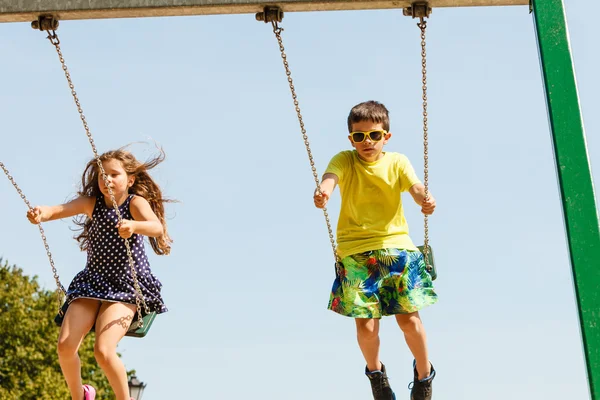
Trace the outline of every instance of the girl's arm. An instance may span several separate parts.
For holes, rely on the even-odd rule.
[[[27,218],[31,223],[36,224],[43,222],[66,218],[81,214],[84,214],[91,218],[95,204],[95,198],[86,196],[81,196],[69,202],[64,204],[52,206],[37,206],[27,212]]]
[[[132,221],[124,220],[119,227],[119,232],[122,237],[128,238],[134,233],[150,237],[159,237],[164,234],[163,226],[154,212],[146,199],[140,196],[134,196],[130,203],[130,210],[134,220]]]

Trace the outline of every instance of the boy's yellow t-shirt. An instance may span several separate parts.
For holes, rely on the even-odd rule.
[[[355,150],[341,151],[331,159],[325,173],[335,174],[338,178],[338,183],[341,195],[341,208],[337,228],[338,256],[342,258],[358,253],[385,248],[395,248],[411,250],[417,249],[408,235],[408,225],[405,219],[401,197],[401,193],[407,191],[415,184],[421,183],[408,159],[404,154],[385,152],[382,158],[374,162],[367,162],[359,158],[358,154]]]

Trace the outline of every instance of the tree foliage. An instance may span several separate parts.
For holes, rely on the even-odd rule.
[[[42,289],[37,281],[37,277],[32,278],[24,275],[23,270],[15,266],[10,266],[0,258],[0,400],[45,400],[70,399],[69,392],[61,371],[56,350],[59,329],[53,321],[59,306],[57,297],[54,292]],[[94,334],[90,333],[84,341],[79,351],[81,361],[83,382],[92,384],[97,390],[97,400],[112,399],[112,392],[104,374],[97,364],[93,354]]]

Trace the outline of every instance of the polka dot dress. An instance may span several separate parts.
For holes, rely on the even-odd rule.
[[[101,195],[96,200],[89,232],[89,242],[87,262],[85,269],[77,274],[71,283],[67,292],[67,299],[69,303],[78,298],[89,298],[107,301],[130,303],[136,304],[135,292],[131,270],[124,241],[119,235],[117,228],[118,218],[114,208],[106,206],[104,199]],[[149,310],[159,313],[168,311],[162,300],[160,292],[162,284],[151,272],[144,246],[144,237],[134,233],[128,240],[135,266],[139,285]],[[133,220],[129,206],[134,195],[130,195],[127,199],[119,208],[123,219]]]

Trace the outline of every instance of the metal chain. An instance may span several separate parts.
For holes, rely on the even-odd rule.
[[[316,186],[318,192],[321,193],[319,179],[312,154],[308,138],[304,124],[298,100],[286,55],[281,33],[284,29],[278,26],[278,22],[274,21],[272,23],[274,33],[277,39],[282,59],[297,115],[302,135],[308,156],[313,176]],[[333,252],[334,258],[338,264],[338,274],[340,274],[339,265],[340,260],[337,252],[335,240],[328,212],[326,207],[324,207],[323,211]]]
[[[63,56],[60,47],[60,41],[55,30],[47,30],[49,40],[55,48],[61,64],[79,114],[94,154],[95,159],[108,192],[120,224],[123,219],[111,187],[110,187],[106,173],[104,169],[93,138],[84,114],[78,97],[76,92]],[[130,328],[139,328],[143,327],[143,322],[141,314],[142,304],[146,313],[149,313],[149,309],[146,303],[140,288],[128,239],[123,238],[127,253],[129,263],[136,293],[136,302],[138,317],[137,325],[134,322]]]
[[[420,21],[417,25],[421,31],[421,45],[422,67],[422,89],[423,111],[423,134],[424,156],[424,177],[425,199],[429,198],[429,190],[428,185],[429,181],[428,172],[428,113],[427,108],[428,104],[427,93],[427,65],[426,42],[426,34],[427,22],[424,17],[420,17]],[[424,240],[423,251],[426,266],[429,266],[429,238],[428,215],[424,215]]]
[[[50,251],[45,232],[41,224],[38,224],[38,226],[46,251],[52,270],[56,284],[57,288],[57,294],[59,302],[59,309],[62,305],[64,296],[66,295],[66,291],[60,281],[54,262],[52,255]],[[3,171],[22,199],[30,210],[33,208],[28,200],[8,170],[2,162],[0,162],[0,167]]]

